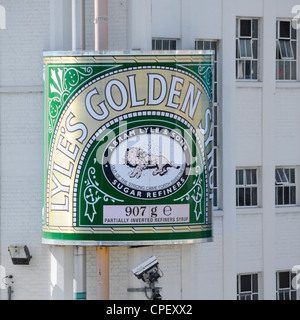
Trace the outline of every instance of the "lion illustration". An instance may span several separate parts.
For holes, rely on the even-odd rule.
[[[168,161],[164,156],[153,155],[149,154],[142,149],[136,147],[127,148],[125,155],[125,163],[130,166],[134,168],[130,175],[131,178],[135,177],[138,178],[141,176],[143,170],[153,168],[158,168],[151,173],[154,175],[160,174],[161,176],[167,173],[167,167],[172,167],[176,169],[180,169],[180,166],[175,166]]]

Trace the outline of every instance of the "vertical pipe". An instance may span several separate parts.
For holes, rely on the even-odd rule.
[[[85,49],[85,20],[84,18],[85,12],[84,8],[85,4],[84,0],[72,0],[72,50],[75,51],[80,51]]]
[[[107,0],[94,0],[94,10],[95,38],[95,51],[106,50],[108,50],[108,4]]]
[[[85,300],[86,298],[86,248],[84,247],[75,246],[74,249],[74,270],[73,291],[73,299],[76,300]]]
[[[222,99],[222,119],[223,129],[222,127],[223,170],[222,174],[223,178],[223,289],[224,299],[229,300],[236,300],[236,228],[235,179],[236,160],[235,139],[235,119],[233,115],[235,114],[235,89],[236,85],[235,78],[235,12],[236,0],[223,0],[222,33]]]
[[[109,248],[107,247],[98,247],[96,248],[97,260],[97,296],[98,300],[109,300]]]
[[[86,248],[82,247],[74,246],[74,267],[73,290],[73,300],[86,300]],[[72,0],[72,51],[81,51],[85,49],[85,21],[84,17],[85,13],[84,6],[85,8],[85,0]]]
[[[263,275],[263,300],[276,300],[276,288],[274,276],[276,272],[275,248],[274,243],[276,242],[275,233],[276,226],[275,197],[275,188],[274,183],[276,144],[275,139],[275,123],[274,110],[276,90],[275,57],[274,52],[276,52],[276,43],[272,40],[276,38],[276,7],[272,0],[263,0],[263,6],[264,10],[263,12],[262,31],[264,36],[261,45],[263,56],[262,70],[263,80],[261,121],[262,125],[262,185],[263,189],[262,196],[262,204],[264,209],[262,217],[262,223],[263,263],[262,267]]]
[[[94,40],[95,51],[108,50],[108,0],[94,0],[94,8],[95,42]],[[97,267],[97,296],[98,300],[109,300],[109,247],[96,247]]]

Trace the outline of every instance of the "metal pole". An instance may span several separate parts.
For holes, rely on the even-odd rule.
[[[75,51],[80,51],[85,49],[85,18],[84,20],[85,12],[84,8],[85,6],[85,1],[83,0],[72,0],[72,50]]]
[[[75,246],[74,249],[74,270],[73,291],[73,299],[76,300],[85,300],[86,298],[86,249],[85,247],[81,247]]]
[[[108,50],[108,0],[94,0],[94,6],[95,44],[95,51]],[[98,300],[109,300],[109,247],[96,247],[97,265],[97,296]]]
[[[108,50],[108,4],[107,0],[94,0],[94,10],[95,38],[95,51],[106,50]]]
[[[109,247],[96,247],[97,261],[97,299],[100,300],[109,300]]]

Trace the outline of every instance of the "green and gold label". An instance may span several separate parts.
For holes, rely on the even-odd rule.
[[[56,57],[44,57],[44,96],[45,110],[44,115],[45,139],[43,237],[44,243],[96,245],[128,245],[170,243],[182,243],[200,240],[208,241],[212,235],[211,225],[213,140],[212,105],[213,63],[210,54],[173,55],[136,55]]]

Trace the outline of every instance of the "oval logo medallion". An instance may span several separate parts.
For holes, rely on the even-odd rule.
[[[152,126],[138,126],[120,133],[108,144],[103,157],[103,171],[107,179],[114,188],[127,195],[136,198],[150,199],[166,197],[178,191],[185,183],[189,173],[191,162],[191,153],[187,142],[179,130],[175,130],[162,126]]]

